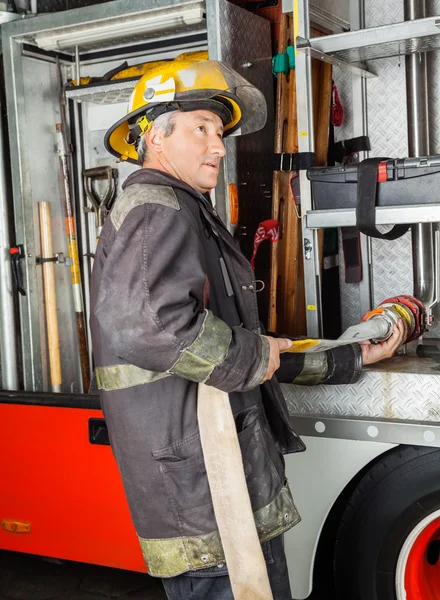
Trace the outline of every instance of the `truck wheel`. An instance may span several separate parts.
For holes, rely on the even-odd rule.
[[[338,600],[440,600],[440,450],[426,447],[400,446],[377,461],[370,471],[365,474],[351,496],[340,523],[335,544],[335,581]]]

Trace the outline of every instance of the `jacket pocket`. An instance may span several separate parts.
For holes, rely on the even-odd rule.
[[[281,489],[285,478],[283,463],[274,443],[272,437],[265,424],[257,418],[238,434],[242,455],[244,469],[252,506],[254,512],[267,505],[277,496]]]
[[[187,536],[192,536],[210,532],[217,528],[215,520],[201,445],[199,432],[178,441],[167,447],[153,452],[153,458],[159,461],[159,468],[171,507],[176,518],[182,535]]]
[[[167,447],[153,452],[153,456],[159,463],[159,468],[172,510],[178,522],[181,535],[192,536],[207,533],[217,529],[199,434],[196,433]],[[254,512],[271,502],[279,492],[284,480],[284,470],[281,458],[276,449],[270,433],[262,422],[256,419],[238,434],[244,469],[252,506]]]

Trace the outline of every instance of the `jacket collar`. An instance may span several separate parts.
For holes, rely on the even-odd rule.
[[[122,185],[123,191],[129,186],[135,184],[149,184],[169,186],[182,190],[188,193],[200,203],[201,210],[211,226],[234,251],[247,268],[251,269],[250,265],[246,258],[242,255],[236,242],[230,234],[226,227],[217,214],[212,205],[212,202],[208,193],[203,195],[184,182],[165,172],[159,170],[146,168],[141,168],[133,173],[132,172]]]
[[[142,168],[129,175],[129,176],[122,185],[122,189],[124,190],[129,186],[135,184],[144,184],[165,185],[180,189],[189,193],[196,198],[202,200],[212,206],[212,203],[209,194],[210,193],[202,194],[184,182],[166,172],[154,169]]]

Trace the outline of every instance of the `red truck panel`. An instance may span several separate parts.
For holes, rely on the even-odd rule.
[[[1,426],[0,449],[1,479],[0,490],[0,521],[7,519],[31,522],[31,533],[13,533],[0,529],[0,548],[17,551],[138,571],[146,570],[129,512],[118,469],[109,446],[90,444],[88,426],[89,418],[103,418],[101,410],[20,404],[0,404],[0,420]]]

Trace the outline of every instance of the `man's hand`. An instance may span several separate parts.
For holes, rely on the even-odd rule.
[[[270,352],[268,366],[264,379],[260,383],[271,379],[275,372],[280,366],[280,352],[284,351],[290,348],[292,344],[292,341],[286,338],[275,338],[268,336],[262,336],[267,339],[270,345]]]
[[[384,359],[392,357],[396,351],[404,342],[408,334],[408,327],[406,321],[399,319],[398,323],[394,326],[392,335],[384,342],[376,344],[372,344],[368,341],[364,342],[360,342],[362,353],[363,365],[372,364]]]

